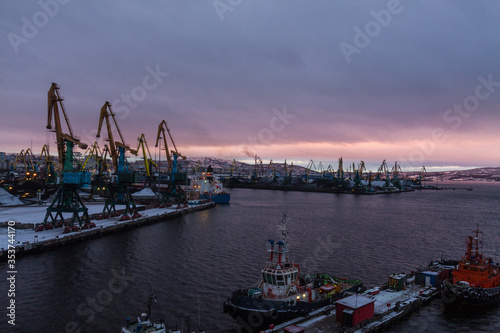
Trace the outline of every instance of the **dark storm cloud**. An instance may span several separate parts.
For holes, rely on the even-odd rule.
[[[114,1],[110,2],[41,0],[56,12],[29,37],[22,34],[27,21],[34,25],[37,13],[46,11],[37,1],[19,3],[3,2],[1,22],[2,34],[0,53],[2,68],[0,97],[2,114],[13,114],[1,125],[19,134],[20,147],[27,143],[26,130],[37,140],[45,141],[46,95],[52,81],[59,82],[75,132],[84,137],[96,130],[100,106],[107,100],[112,101],[115,112],[120,111],[120,125],[130,144],[143,132],[152,142],[159,122],[166,118],[179,145],[223,146],[243,142],[266,127],[273,116],[272,110],[285,108],[297,117],[285,130],[274,136],[273,143],[310,142],[354,143],[368,141],[425,140],[433,127],[451,127],[442,119],[445,111],[474,93],[480,75],[500,81],[498,62],[500,43],[498,39],[500,4],[492,2],[442,1],[363,1],[344,3],[334,2],[242,1],[221,15],[212,2]],[[480,108],[461,124],[459,132],[473,135],[499,124],[498,106],[500,99],[498,91],[480,103]],[[356,28],[366,34],[366,28],[391,7],[397,8],[385,24],[379,23],[379,31],[348,60],[339,45],[346,43],[356,47]],[[170,73],[153,89],[145,89],[155,82],[144,78],[150,74],[147,67]],[[26,40],[14,47],[12,33]]]

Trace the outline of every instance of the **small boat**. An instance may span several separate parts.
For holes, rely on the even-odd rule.
[[[498,263],[494,264],[491,258],[484,256],[482,252],[482,236],[480,240],[480,235],[479,226],[473,232],[472,236],[468,236],[466,243],[467,247],[466,253],[452,272],[452,281],[445,281],[442,285],[441,297],[444,303],[446,312],[456,312],[469,311],[494,305],[500,303],[500,268]]]
[[[167,329],[165,322],[161,319],[157,322],[153,322],[150,317],[151,317],[151,309],[153,302],[155,302],[154,290],[150,295],[147,304],[147,313],[142,313],[140,317],[137,317],[136,321],[131,322],[130,318],[125,319],[127,323],[125,327],[122,327],[121,333],[178,333],[182,333],[181,330],[173,329],[174,330]]]
[[[335,277],[325,273],[313,275],[302,273],[299,265],[291,260],[288,255],[289,250],[287,238],[286,223],[286,215],[284,215],[280,228],[283,239],[277,242],[271,239],[268,240],[267,249],[270,255],[266,265],[261,271],[261,278],[257,285],[253,287],[234,291],[223,304],[223,310],[238,321],[238,325],[248,332],[263,330],[268,328],[272,325],[277,325],[301,316],[308,316],[311,312],[329,307],[336,300],[341,297],[347,292],[359,292],[364,290],[363,285],[359,280],[351,280]]]

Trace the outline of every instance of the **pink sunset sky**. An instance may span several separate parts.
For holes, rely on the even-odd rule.
[[[500,165],[500,69],[498,65],[500,20],[500,3],[484,1],[464,2],[365,1],[353,3],[290,1],[214,1],[194,2],[68,1],[49,0],[29,3],[10,2],[2,8],[0,49],[1,69],[0,86],[0,151],[14,153],[32,146],[37,155],[45,143],[50,144],[52,154],[56,153],[53,134],[47,132],[47,93],[52,82],[58,82],[74,132],[87,144],[95,142],[100,107],[110,100],[127,143],[135,147],[139,134],[144,133],[153,152],[158,124],[166,119],[179,151],[186,156],[208,156],[252,162],[255,154],[263,159],[305,165],[312,159],[317,164],[336,166],[341,156],[345,164],[362,161],[373,171],[385,160],[392,166],[396,160],[405,170],[418,170],[423,164],[428,169],[453,169]]]

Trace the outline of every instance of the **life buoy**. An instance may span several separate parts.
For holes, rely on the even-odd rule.
[[[262,314],[258,312],[254,311],[253,311],[248,314],[248,325],[249,323],[251,327],[256,327],[260,326],[264,322]]]
[[[269,311],[269,315],[272,320],[276,320],[278,318],[279,314],[277,310],[273,308],[270,310]]]

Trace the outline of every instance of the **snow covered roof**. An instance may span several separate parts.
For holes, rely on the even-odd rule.
[[[137,198],[151,197],[155,197],[156,196],[154,192],[149,188],[144,188],[144,189],[138,192],[132,194],[132,197]]]
[[[18,199],[18,198],[7,192],[4,188],[0,188],[0,205],[21,205],[24,203]]]
[[[343,305],[352,309],[357,309],[362,307],[368,304],[375,302],[375,300],[365,296],[359,295],[353,295],[348,297],[347,297],[340,300],[336,301],[337,304],[339,304]]]

